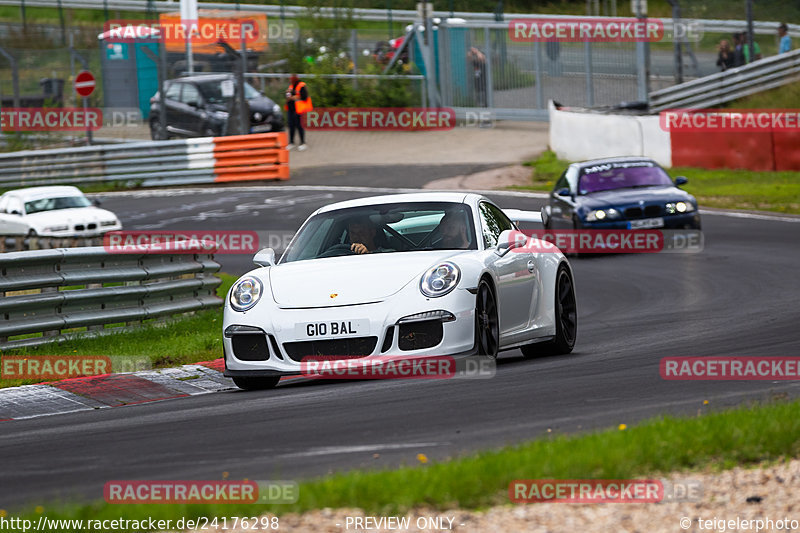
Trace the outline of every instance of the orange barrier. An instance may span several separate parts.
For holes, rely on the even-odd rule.
[[[794,131],[788,132],[774,132],[773,135],[775,170],[791,170],[795,171],[800,170],[800,132]]]
[[[716,168],[745,169],[764,171],[774,170],[773,141],[772,132],[725,132],[721,131],[711,132],[675,130],[670,132],[673,166],[686,166],[712,169]]]
[[[289,155],[285,147],[288,141],[286,132],[240,135],[213,138],[213,149],[215,182],[228,182],[273,179],[285,180],[289,178]]]

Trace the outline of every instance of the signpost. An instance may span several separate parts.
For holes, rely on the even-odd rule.
[[[84,113],[88,115],[88,98],[93,92],[96,86],[96,81],[92,73],[87,70],[79,72],[74,81],[74,87],[77,94],[82,97]],[[87,143],[92,145],[92,132],[87,121]]]

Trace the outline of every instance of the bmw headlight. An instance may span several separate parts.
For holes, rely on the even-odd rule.
[[[420,289],[423,294],[428,297],[438,297],[446,295],[456,287],[460,278],[460,270],[456,265],[450,262],[443,262],[428,270],[422,277],[420,283]]]
[[[665,207],[668,214],[673,214],[677,213],[679,214],[686,213],[696,210],[693,204],[689,202],[679,201],[680,202],[667,203]]]
[[[57,226],[53,226],[47,227],[46,226],[45,231],[52,232],[66,231],[70,228],[66,225],[55,225]]]
[[[245,311],[253,307],[259,300],[263,292],[263,287],[261,282],[256,278],[250,276],[246,276],[237,281],[232,288],[230,295],[230,303],[232,308],[237,311]]]
[[[592,222],[597,221],[611,220],[620,218],[620,212],[613,208],[609,208],[607,209],[593,210],[589,212],[586,216],[586,221]]]

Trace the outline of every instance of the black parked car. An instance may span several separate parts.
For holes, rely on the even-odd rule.
[[[688,182],[687,178],[680,176],[673,181],[664,169],[651,159],[634,157],[621,157],[587,161],[570,165],[556,182],[548,203],[542,210],[543,223],[547,229],[702,229],[696,198],[678,187]]]
[[[156,93],[151,99],[149,119],[151,135],[154,140],[161,140],[173,137],[200,137],[225,135],[235,80],[231,75],[200,75],[169,80],[165,82],[166,132],[161,129],[159,118],[160,106],[160,94]],[[280,131],[284,129],[284,120],[281,108],[271,99],[263,95],[249,84],[245,83],[244,91],[250,110],[250,133],[258,133]]]

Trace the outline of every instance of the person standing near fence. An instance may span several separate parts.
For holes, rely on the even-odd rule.
[[[792,47],[791,38],[788,34],[788,27],[786,23],[782,23],[778,26],[779,44],[779,55],[790,51]]]
[[[290,79],[290,85],[286,93],[286,103],[285,108],[287,112],[287,119],[289,127],[289,143],[286,148],[291,151],[295,146],[294,142],[295,138],[295,131],[299,132],[300,144],[297,151],[305,151],[308,147],[305,141],[305,132],[302,123],[302,115],[313,109],[312,101],[305,83],[299,80],[298,76],[293,74]]]

